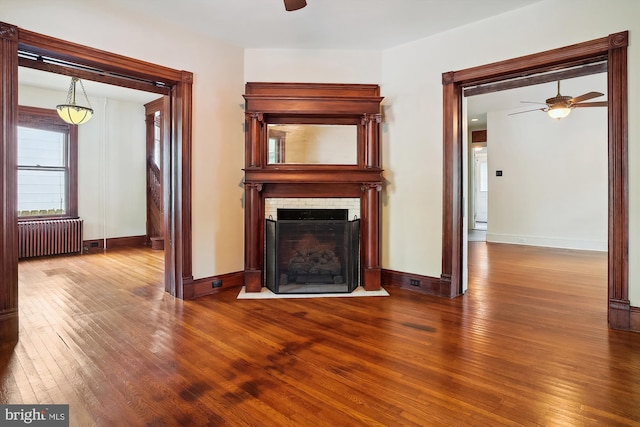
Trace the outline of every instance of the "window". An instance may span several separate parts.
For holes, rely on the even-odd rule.
[[[24,220],[45,217],[77,217],[77,128],[62,121],[54,110],[20,106],[17,131],[18,141],[17,153],[18,173],[18,218]]]
[[[285,142],[286,134],[285,132],[272,129],[269,129],[268,134],[268,144],[267,163],[272,164],[285,163]]]

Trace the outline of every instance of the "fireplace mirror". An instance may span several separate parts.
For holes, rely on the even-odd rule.
[[[357,164],[357,156],[358,130],[355,124],[342,125],[330,124],[268,124],[267,164],[330,164],[353,165]]]

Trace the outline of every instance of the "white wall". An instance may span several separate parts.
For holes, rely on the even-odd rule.
[[[381,52],[366,50],[306,50],[284,49],[246,49],[244,76],[246,82],[274,82],[353,83],[376,84],[380,82],[381,73]]]
[[[89,96],[95,113],[91,120],[78,128],[78,214],[84,221],[84,239],[87,240],[146,235],[146,184],[145,111],[143,105],[95,96]],[[31,86],[19,85],[19,104],[51,109],[66,99],[66,91],[54,91]]]
[[[199,278],[243,270],[243,188],[241,184],[244,152],[243,71],[243,49],[204,37],[188,30],[153,21],[147,16],[120,10],[119,6],[95,0],[78,1],[68,0],[1,0],[2,21],[29,30],[157,64],[194,73],[193,98],[193,167],[192,178],[193,276]]]
[[[566,119],[556,120],[540,111],[511,115],[512,110],[489,112],[487,118],[489,181],[489,216],[487,241],[578,249],[606,251],[608,239],[607,108],[582,108],[574,110]],[[606,73],[563,82],[563,94],[576,96],[593,90],[606,91]],[[540,89],[541,100],[555,95],[555,84]],[[495,176],[498,169],[504,173],[501,177]]]
[[[633,0],[617,0],[605,2],[598,0],[565,0],[561,2],[548,0],[425,39],[383,51],[382,93],[386,101],[385,128],[383,135],[383,159],[386,177],[390,182],[386,189],[388,202],[383,207],[383,267],[396,270],[438,277],[441,271],[442,125],[442,73],[472,67],[603,37],[611,33],[629,30],[629,119],[630,273],[630,298],[632,305],[640,306],[640,264],[632,261],[640,258],[640,122],[634,119],[640,112],[640,2]],[[562,31],[546,31],[552,28],[562,28]]]

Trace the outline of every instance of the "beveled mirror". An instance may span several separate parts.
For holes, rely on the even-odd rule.
[[[357,165],[357,158],[358,130],[356,124],[268,124],[267,164],[328,164]]]

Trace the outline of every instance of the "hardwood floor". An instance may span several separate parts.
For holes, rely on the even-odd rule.
[[[362,426],[540,426],[640,425],[640,334],[607,329],[606,254],[474,242],[470,249],[470,283],[468,293],[456,299],[436,298],[401,289],[388,287],[391,297],[254,300],[236,300],[237,289],[191,301],[179,301],[163,293],[161,252],[123,249],[108,253],[22,261],[19,265],[20,305],[20,341],[12,351],[4,351],[0,360],[0,403],[70,403],[71,426]]]

